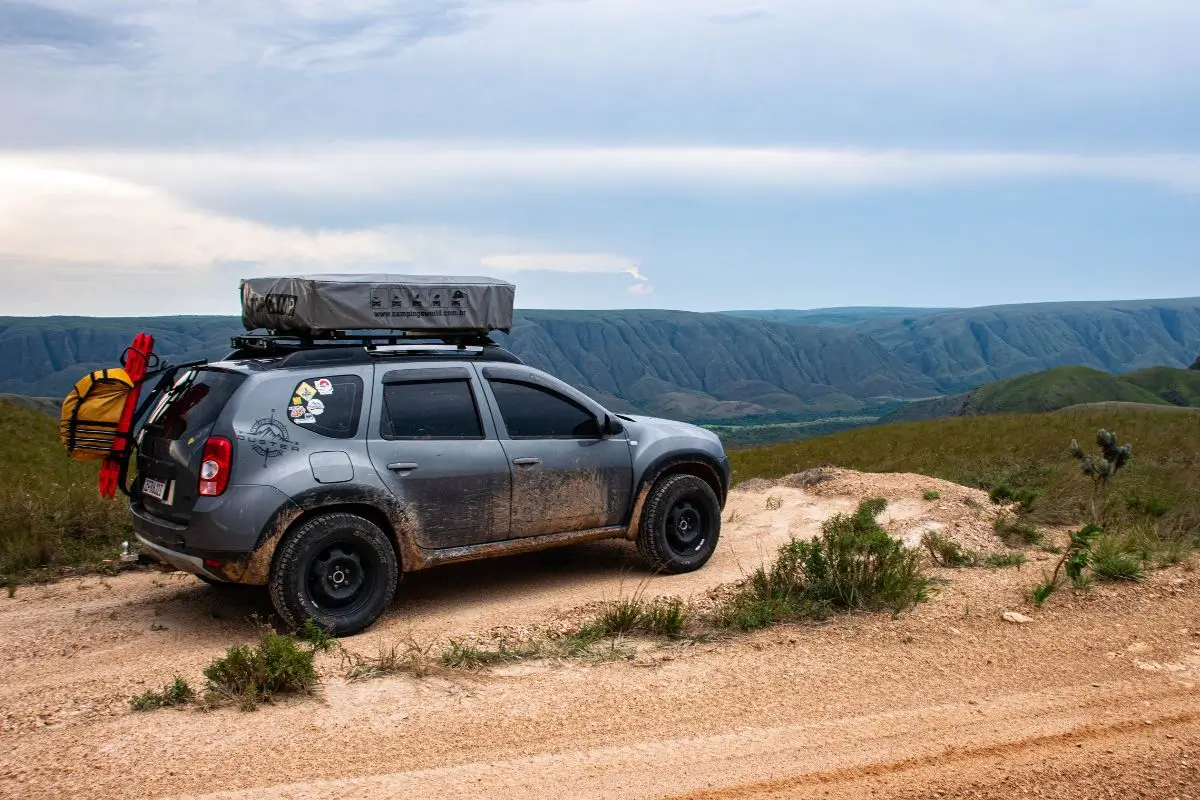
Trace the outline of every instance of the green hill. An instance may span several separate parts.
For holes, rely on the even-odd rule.
[[[1154,367],[1123,375],[1114,375],[1085,367],[1059,367],[1008,380],[985,384],[965,394],[920,401],[906,405],[884,418],[883,422],[898,422],[984,414],[1046,412],[1074,406],[1101,403],[1131,403],[1149,405],[1200,407],[1200,372],[1166,367]]]
[[[1167,403],[1151,391],[1130,383],[1123,378],[1085,367],[1060,367],[1004,381],[988,384],[970,393],[969,406],[978,414],[1044,412],[1084,403],[1110,401],[1162,404]]]
[[[130,537],[127,504],[120,498],[111,502],[100,499],[96,486],[97,468],[96,464],[72,462],[57,440],[57,417],[0,399],[0,583],[41,567],[74,566],[85,567],[116,556],[120,540]]]
[[[1121,376],[1125,380],[1154,394],[1163,400],[1177,406],[1200,407],[1200,370],[1192,369],[1177,369],[1166,367],[1153,367]]]

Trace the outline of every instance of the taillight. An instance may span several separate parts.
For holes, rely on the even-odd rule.
[[[232,444],[226,437],[212,436],[205,442],[200,470],[199,492],[200,496],[219,496],[225,491],[230,478],[232,455]]]

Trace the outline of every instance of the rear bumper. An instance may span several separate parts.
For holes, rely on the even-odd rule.
[[[202,558],[184,553],[171,550],[147,539],[140,534],[135,533],[136,538],[147,554],[159,561],[182,571],[197,575],[202,575],[218,581],[223,581],[227,579],[218,572],[206,568]]]
[[[201,497],[190,512],[187,522],[175,522],[156,515],[136,501],[130,506],[134,530],[139,537],[168,550],[203,557],[212,554],[216,558],[238,555],[244,556],[255,549],[265,528],[281,509],[293,504],[283,492],[273,486],[255,485],[231,485],[221,497]]]

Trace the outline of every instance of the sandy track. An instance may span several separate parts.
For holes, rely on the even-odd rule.
[[[336,657],[320,657],[324,684],[317,698],[290,701],[249,714],[233,710],[129,713],[128,696],[180,674],[198,685],[201,667],[228,645],[254,635],[246,615],[269,611],[265,599],[251,591],[224,595],[185,577],[137,573],[20,589],[14,599],[0,599],[0,796],[49,797],[89,792],[97,796],[359,797],[396,795],[454,797],[660,797],[925,796],[934,789],[997,797],[1034,787],[1053,797],[1052,786],[1079,797],[1128,784],[1147,797],[1199,796],[1200,701],[1200,578],[1179,568],[1157,573],[1142,587],[1099,588],[1084,597],[1065,592],[1021,627],[999,621],[1002,609],[1024,609],[1020,593],[1039,574],[1036,562],[1020,570],[954,570],[933,601],[902,617],[857,616],[701,645],[644,647],[635,660],[604,664],[526,664],[482,675],[345,682]],[[815,532],[820,520],[870,494],[891,498],[890,529],[913,537],[929,526],[987,548],[990,510],[969,490],[920,477],[842,474],[837,481],[807,490],[774,486],[736,493],[720,551],[707,568],[693,575],[646,579],[627,544],[612,543],[432,571],[406,579],[397,606],[375,629],[346,643],[359,651],[412,634],[421,640],[551,624],[581,606],[635,590],[689,596],[738,577],[789,536]],[[938,488],[943,498],[931,504],[920,499],[924,488]],[[766,497],[781,497],[783,508],[767,511]]]

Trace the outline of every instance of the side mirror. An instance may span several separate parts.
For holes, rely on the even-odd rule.
[[[618,435],[624,431],[624,426],[620,420],[610,413],[606,413],[604,418],[603,431],[605,437]]]

